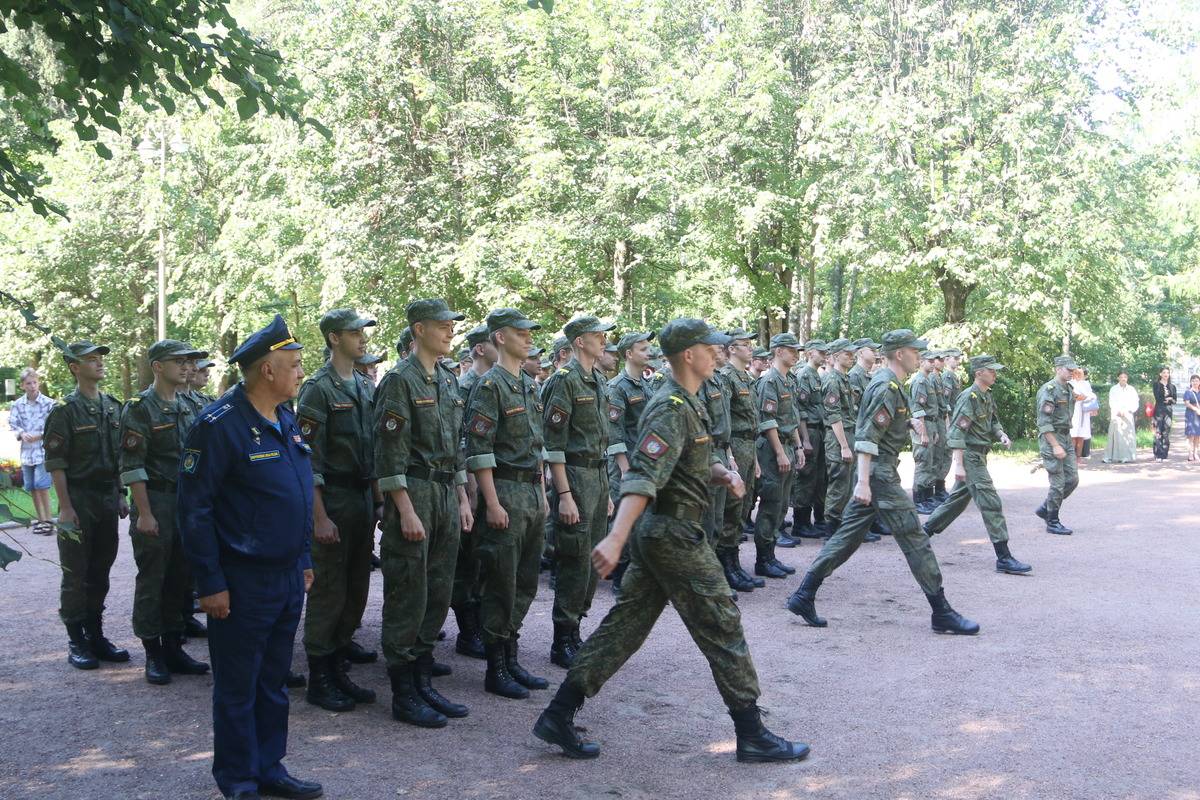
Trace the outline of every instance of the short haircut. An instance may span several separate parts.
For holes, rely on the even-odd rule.
[[[19,382],[23,383],[30,377],[38,377],[38,373],[36,367],[29,366],[22,370],[20,374]]]

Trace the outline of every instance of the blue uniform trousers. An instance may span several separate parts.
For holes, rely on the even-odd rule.
[[[285,683],[291,664],[295,636],[302,612],[304,596],[303,572],[299,565],[280,569],[221,564],[230,591],[230,615],[224,620],[209,619],[209,648],[214,678],[213,699],[214,757],[213,774],[221,791],[228,797],[237,791],[257,791],[260,783],[281,780],[287,773],[281,762],[286,752],[289,700]]]

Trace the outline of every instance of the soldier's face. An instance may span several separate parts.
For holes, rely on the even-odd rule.
[[[208,385],[209,379],[209,368],[200,369],[194,369],[192,372],[190,381],[192,386],[196,388],[202,388]]]
[[[178,387],[186,384],[190,373],[189,360],[180,358],[169,358],[161,361],[155,362],[159,367],[156,373],[164,382]]]
[[[105,368],[103,356],[93,354],[84,357],[78,362],[73,365],[72,371],[75,375],[77,380],[88,381],[101,381],[105,376]]]
[[[639,371],[644,369],[650,359],[650,345],[649,341],[640,341],[628,348],[626,352],[626,357],[627,361],[634,369]]]
[[[916,370],[917,366],[920,362],[919,350],[909,347],[899,348],[896,354],[897,359],[906,372],[911,373]]]
[[[415,323],[412,327],[415,342],[419,344],[421,350],[439,357],[448,355],[451,351],[454,332],[454,320],[439,321],[427,320]]]
[[[976,371],[976,379],[983,387],[988,388],[992,387],[996,381],[997,374],[994,369],[985,368]]]
[[[348,330],[332,333],[329,337],[338,353],[351,360],[357,360],[366,354],[368,339],[363,330]]]
[[[807,354],[810,364],[815,367],[818,367],[822,365],[826,362],[826,356],[824,353],[817,351],[812,351]]]
[[[798,351],[788,347],[777,347],[775,351],[775,358],[784,369],[786,371],[794,367],[798,359]]]
[[[603,352],[606,345],[605,334],[599,332],[581,334],[575,341],[575,346],[584,354],[594,359],[598,359]]]
[[[711,377],[715,369],[717,361],[716,346],[712,345],[698,344],[688,349],[688,357],[691,367],[701,379],[707,379]]]
[[[855,354],[852,352],[842,352],[836,355],[838,365],[843,371],[848,369],[853,365],[855,358]]]
[[[602,371],[611,371],[616,365],[617,354],[604,349],[597,358],[597,362]]]
[[[528,354],[532,347],[532,331],[510,327],[506,327],[499,330],[497,336],[499,348],[488,344],[493,350],[500,349],[510,358],[521,360],[523,364],[529,361]]]
[[[1072,369],[1067,367],[1056,367],[1055,370],[1057,379],[1064,383],[1070,380],[1072,375]]]

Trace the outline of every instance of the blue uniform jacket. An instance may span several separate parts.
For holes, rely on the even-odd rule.
[[[313,524],[313,481],[309,448],[298,430],[293,413],[284,405],[278,407],[279,432],[259,414],[246,397],[243,385],[239,384],[203,410],[188,434],[180,466],[177,510],[179,531],[200,597],[228,589],[222,566],[223,562],[280,569],[295,565],[311,569],[310,547]]]

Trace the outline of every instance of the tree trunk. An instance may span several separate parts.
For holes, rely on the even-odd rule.
[[[632,286],[628,279],[628,275],[633,257],[633,248],[631,242],[625,239],[619,239],[614,242],[611,260],[614,291],[614,316],[620,316],[624,309],[630,307],[632,299]]]
[[[966,317],[965,308],[968,297],[975,287],[974,283],[967,284],[953,275],[943,274],[936,280],[943,293],[944,301],[944,322],[952,324],[964,322]]]

